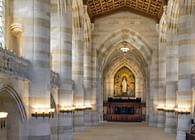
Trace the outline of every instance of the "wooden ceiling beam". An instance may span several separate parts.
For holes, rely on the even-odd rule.
[[[159,23],[160,18],[152,15],[147,14],[143,12],[136,10],[132,8],[126,7],[120,7],[122,8],[115,9],[111,11],[110,11],[100,14],[93,16],[91,21],[93,22],[97,19],[103,17],[111,15],[111,14],[123,11],[128,11],[132,13],[140,15],[145,17],[150,18],[154,20],[158,23]]]
[[[136,9],[138,6],[138,0],[136,0]]]
[[[164,0],[164,5],[168,5],[168,1],[170,0]]]
[[[86,5],[87,5],[88,1],[89,0],[83,0],[83,4]]]
[[[147,7],[147,12],[149,12],[150,5],[152,0],[149,0],[148,9]]]
[[[160,18],[163,12],[162,9],[167,0],[83,0],[88,6],[88,11],[90,11],[91,17],[94,19],[103,15],[106,15],[106,13],[110,14],[111,13],[114,11],[117,11],[117,9],[132,9],[130,10],[131,12],[133,8],[133,11],[139,11],[139,14],[143,15],[144,13],[145,17],[147,15],[150,17],[154,17],[155,19],[159,19],[159,16]]]

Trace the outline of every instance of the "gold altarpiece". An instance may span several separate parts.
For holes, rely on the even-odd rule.
[[[126,67],[123,67],[117,71],[114,77],[114,96],[120,96],[118,97],[122,96],[135,97],[135,77],[131,70]]]

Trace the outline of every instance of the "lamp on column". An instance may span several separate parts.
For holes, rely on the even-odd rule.
[[[165,105],[167,106],[163,105],[158,105],[157,108],[158,111],[170,112],[174,112],[175,111],[175,107],[171,105]]]
[[[92,108],[92,106],[90,105],[76,105],[75,107],[75,111],[80,111],[91,110]]]
[[[84,111],[85,109],[84,105],[76,105],[75,107],[75,111]]]
[[[156,107],[158,111],[164,111],[165,105],[163,103],[162,105],[160,104]]]
[[[60,108],[59,112],[62,113],[72,113],[75,109],[75,107],[73,106],[64,106]]]
[[[51,108],[35,108],[32,114],[32,117],[35,117],[37,120],[38,117],[42,117],[43,119],[47,117],[49,118],[53,118],[54,116],[55,109]]]
[[[179,106],[175,108],[175,112],[179,114],[190,114],[191,113],[190,108],[190,106],[183,106],[177,105]]]
[[[85,110],[92,110],[92,106],[90,105],[86,105],[84,106]]]
[[[0,125],[1,127],[0,128],[5,128],[6,126],[6,119],[8,115],[8,113],[6,112],[0,112]]]
[[[74,106],[65,106],[61,107],[59,112],[62,113],[70,113],[75,111],[79,111],[90,110],[92,109],[92,106],[90,105],[78,105]]]

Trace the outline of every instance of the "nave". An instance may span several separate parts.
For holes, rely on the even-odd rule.
[[[149,127],[146,123],[131,123],[113,122],[106,122],[96,126],[95,126],[92,128],[85,129],[87,130],[83,132],[74,132],[73,135],[73,140],[175,140],[176,135],[174,134],[168,134],[164,133],[162,129],[158,128]]]
[[[192,120],[195,120],[195,0],[0,0],[0,140],[73,140],[74,133],[74,139],[93,140],[97,139],[116,140],[157,140],[173,138],[177,140],[189,140],[188,135],[195,138],[195,125]],[[102,123],[103,121],[126,122],[126,123]],[[194,125],[194,131],[190,131]]]

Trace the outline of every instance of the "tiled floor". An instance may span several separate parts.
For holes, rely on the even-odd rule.
[[[98,126],[91,128],[87,129],[83,132],[75,132],[73,135],[73,140],[175,140],[176,135],[174,134],[168,134],[164,133],[163,129],[155,128],[148,127],[147,124],[143,123],[123,123],[111,122],[107,122],[109,123],[104,123]]]

